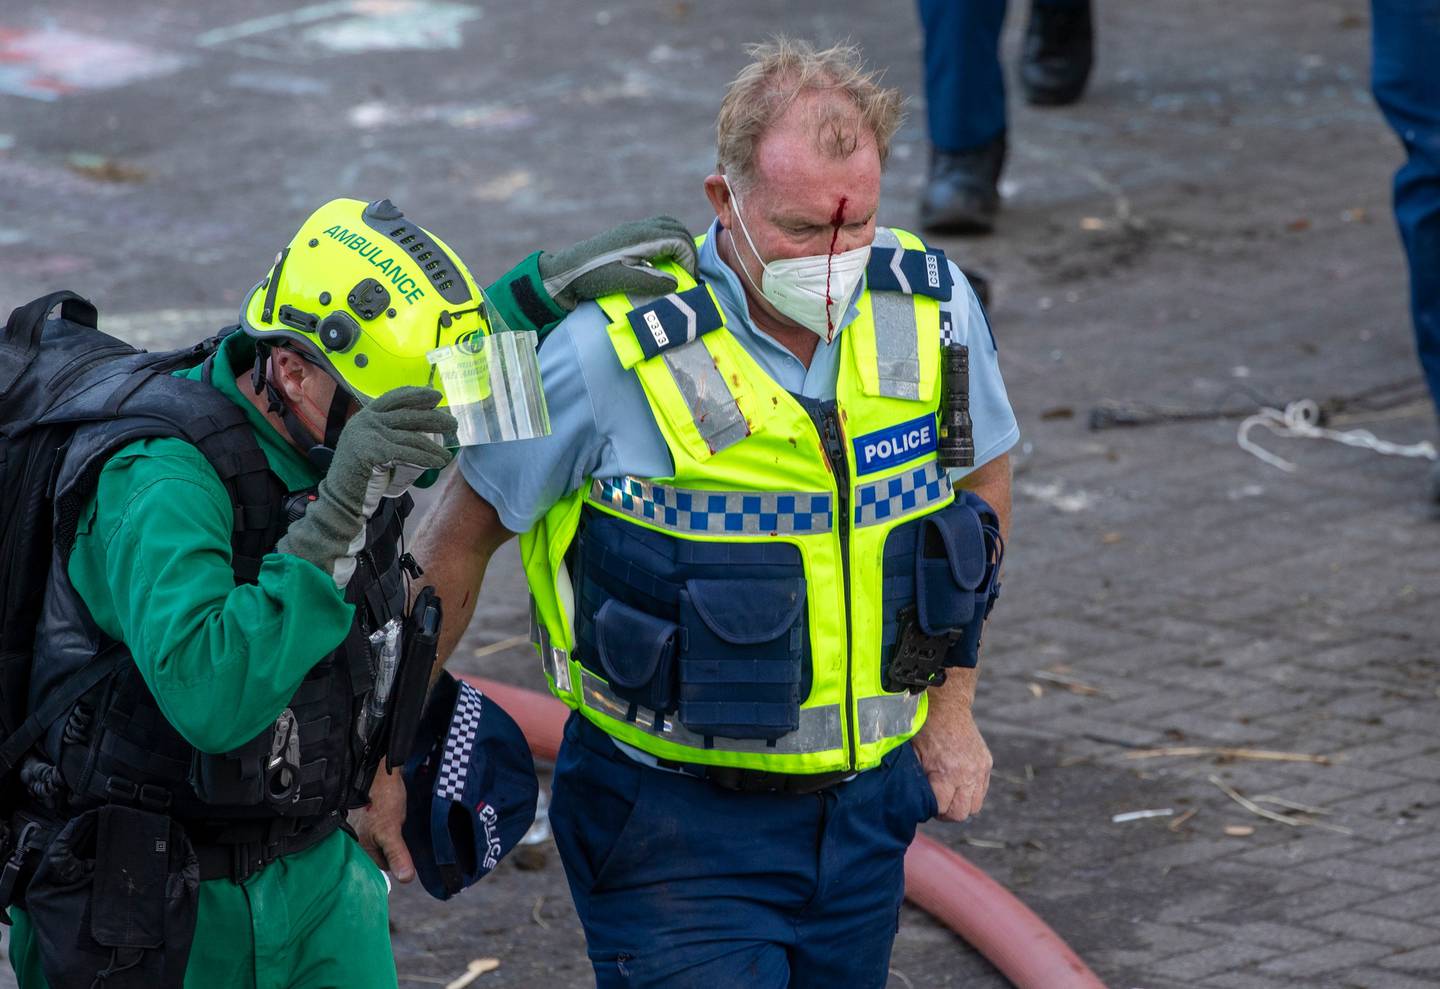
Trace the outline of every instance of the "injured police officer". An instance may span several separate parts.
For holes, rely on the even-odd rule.
[[[911,233],[880,224],[881,175],[903,110],[899,92],[882,87],[852,46],[822,50],[780,37],[757,47],[720,102],[716,172],[702,184],[717,217],[700,241],[696,274],[662,261],[679,286],[668,296],[614,294],[577,307],[539,351],[553,433],[518,443],[465,447],[415,550],[448,607],[441,659],[465,631],[492,551],[519,533],[538,647],[551,690],[572,709],[556,768],[550,816],[599,986],[883,986],[903,890],[903,857],[919,823],[933,816],[961,822],[983,807],[992,759],[972,713],[981,630],[995,599],[1010,505],[1009,448],[1019,439],[986,315],[958,268]],[[394,815],[371,825],[393,847],[400,829]]]

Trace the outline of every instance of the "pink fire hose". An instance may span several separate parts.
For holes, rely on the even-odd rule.
[[[1103,983],[1059,936],[1016,897],[959,854],[924,835],[917,835],[905,859],[906,897],[973,946],[1019,989],[1106,989]],[[519,724],[536,756],[553,761],[559,749],[568,709],[556,699],[541,693],[465,674],[464,678],[503,707]]]

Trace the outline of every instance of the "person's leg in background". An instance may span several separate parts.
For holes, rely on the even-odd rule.
[[[1021,78],[1027,101],[1034,105],[1057,106],[1074,103],[1082,95],[1093,64],[1093,24],[1090,0],[1033,0],[1027,25],[1021,69]]]
[[[1394,205],[1397,223],[1409,262],[1412,316],[1419,360],[1437,410],[1440,415],[1440,56],[1440,0],[1372,0],[1373,88],[1378,105],[1406,148],[1408,159],[1394,178]],[[1440,463],[1430,474],[1429,496],[1440,507]]]
[[[1006,0],[918,0],[925,51],[925,84],[931,152],[929,177],[921,205],[921,222],[926,230],[961,235],[990,233],[999,207],[998,184],[1006,153],[1007,121],[1004,80],[998,48],[1006,12]],[[1093,60],[1093,31],[1090,0],[1033,0],[1027,27],[1021,77],[1027,101],[1039,105],[1063,105],[1075,102],[1084,90]]]
[[[999,58],[999,42],[1006,11],[1006,0],[918,0],[924,44],[926,107],[931,145],[930,173],[921,208],[921,225],[932,231],[960,234],[988,233],[992,229],[999,202],[998,181],[1006,151],[1006,112],[1003,74]]]

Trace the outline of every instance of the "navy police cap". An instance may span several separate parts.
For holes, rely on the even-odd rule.
[[[434,897],[446,900],[485,876],[526,833],[534,819],[539,787],[530,750],[521,729],[501,707],[474,687],[445,673],[433,688],[416,736],[415,748],[402,769],[407,791],[407,812],[403,833],[422,885]]]

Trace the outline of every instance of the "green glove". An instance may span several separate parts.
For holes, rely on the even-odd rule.
[[[366,523],[384,497],[399,497],[425,470],[443,468],[451,457],[438,438],[456,432],[456,422],[448,411],[436,407],[442,394],[430,388],[402,387],[381,395],[355,413],[342,430],[332,461],[313,501],[277,544],[277,551],[306,559],[331,575],[338,589],[346,588],[355,568],[355,555],[364,547]]]
[[[492,331],[533,330],[542,338],[581,301],[619,292],[651,297],[672,293],[677,287],[674,278],[647,263],[657,257],[671,257],[693,275],[696,262],[695,242],[685,227],[671,217],[658,217],[621,225],[557,253],[535,252],[484,289]]]
[[[656,296],[675,291],[676,283],[672,276],[651,266],[651,260],[660,257],[672,258],[693,275],[697,256],[693,237],[680,221],[667,216],[658,216],[644,220],[625,223],[559,252],[540,254],[539,267],[546,292],[561,307],[572,310],[578,302],[616,293]]]

